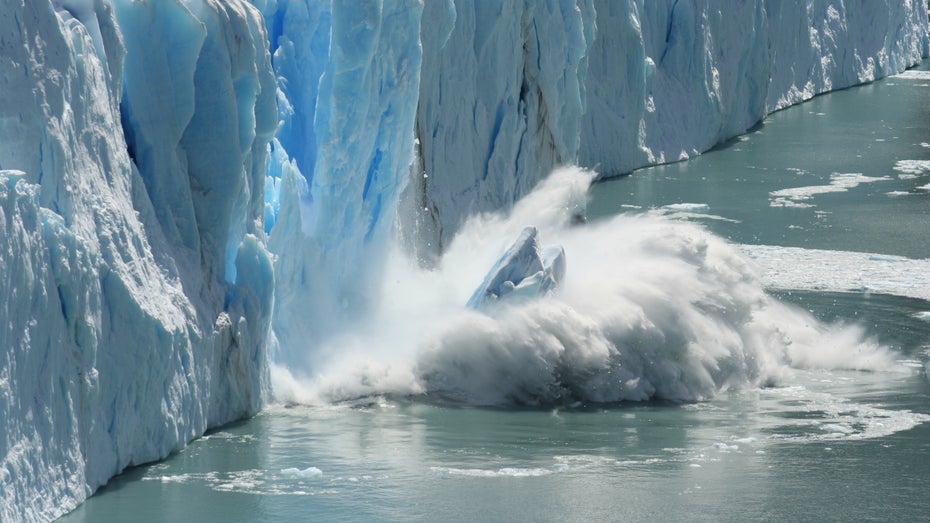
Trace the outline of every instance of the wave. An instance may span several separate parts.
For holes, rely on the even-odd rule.
[[[576,168],[560,168],[506,214],[475,215],[456,236],[436,269],[422,269],[396,249],[389,258],[378,305],[348,332],[316,345],[310,352],[306,368],[271,366],[276,399],[290,403],[318,404],[376,395],[402,395],[474,405],[568,405],[578,402],[610,402],[657,399],[698,402],[730,388],[747,388],[776,383],[794,368],[899,369],[891,353],[856,326],[821,323],[806,312],[768,296],[753,262],[736,247],[698,226],[652,212],[626,214],[578,225],[594,173]],[[464,305],[502,251],[529,225],[537,227],[542,242],[564,246],[568,269],[560,287],[546,297],[502,302],[475,312]]]

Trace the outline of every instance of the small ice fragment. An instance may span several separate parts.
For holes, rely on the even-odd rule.
[[[702,203],[679,203],[666,205],[665,204],[664,208],[675,211],[694,211],[705,210],[709,209],[709,205]]]
[[[305,469],[299,469],[295,467],[281,469],[282,475],[304,479],[316,478],[322,476],[322,471],[316,467],[309,467]]]

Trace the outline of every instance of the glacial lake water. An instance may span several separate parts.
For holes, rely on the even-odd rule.
[[[646,169],[593,186],[588,218],[651,209],[699,223],[736,244],[771,246],[770,250],[746,249],[766,269],[788,258],[790,267],[770,270],[771,292],[824,320],[858,323],[892,350],[908,372],[875,372],[798,370],[775,387],[723,392],[710,401],[688,404],[658,402],[576,406],[566,409],[499,409],[454,407],[382,398],[324,407],[272,407],[249,420],[218,429],[160,463],[137,467],[115,478],[62,522],[449,521],[918,521],[930,518],[930,307],[923,268],[930,255],[930,72],[914,72],[816,98],[770,116],[755,131],[690,161]],[[861,282],[861,288],[841,288],[846,281]],[[873,290],[885,282],[891,294]]]

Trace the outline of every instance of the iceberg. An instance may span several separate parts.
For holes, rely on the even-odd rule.
[[[926,2],[919,0],[700,1],[650,0],[527,0],[519,3],[454,0],[0,0],[0,461],[0,521],[46,521],[69,511],[125,467],[162,458],[217,425],[254,414],[271,397],[270,365],[281,365],[296,374],[311,374],[327,340],[351,329],[377,305],[395,235],[426,265],[436,264],[470,215],[510,209],[557,165],[580,164],[613,176],[647,164],[684,159],[748,129],[770,112],[824,92],[903,71],[928,53]],[[528,228],[469,301],[479,309],[502,295],[545,295],[566,269],[562,250],[539,248],[534,230]]]

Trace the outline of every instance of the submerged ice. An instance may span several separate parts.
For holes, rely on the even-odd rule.
[[[750,386],[774,379],[788,366],[887,367],[885,353],[852,329],[823,326],[767,297],[751,265],[733,247],[693,226],[646,213],[578,226],[592,172],[568,168],[537,185],[558,165],[596,165],[605,176],[690,156],[749,128],[768,112],[830,90],[900,72],[927,52],[927,10],[923,1],[708,2],[575,0],[510,2],[386,0],[0,0],[0,318],[0,520],[44,520],[68,511],[124,467],[164,457],[213,426],[254,413],[274,390],[285,401],[330,401],[384,393],[423,395],[480,404],[557,404],[574,400],[701,399],[730,386]],[[854,346],[856,359],[840,354]]]

